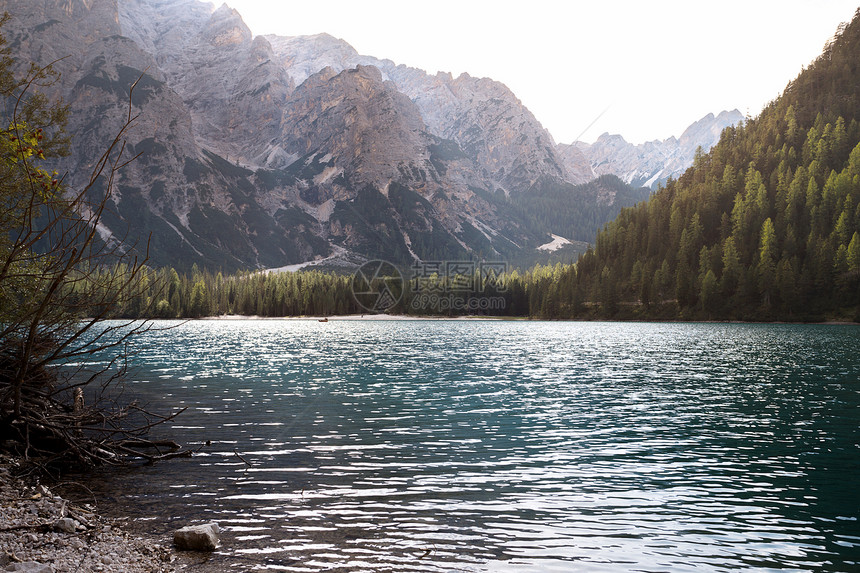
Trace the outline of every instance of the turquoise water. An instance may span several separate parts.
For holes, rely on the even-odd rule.
[[[848,326],[411,321],[201,321],[144,337],[127,392],[145,397],[155,408],[184,405],[190,408],[166,433],[201,450],[196,456],[108,477],[92,484],[108,509],[136,516],[136,527],[161,534],[195,520],[216,520],[224,529],[224,544],[204,570],[353,571],[860,571],[860,328]]]

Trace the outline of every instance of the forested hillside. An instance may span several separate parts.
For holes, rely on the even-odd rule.
[[[625,210],[598,235],[595,249],[582,256],[576,268],[569,268],[559,283],[541,293],[552,315],[573,316],[789,320],[857,317],[860,298],[860,70],[860,9],[850,24],[842,25],[821,56],[788,85],[781,97],[769,104],[757,118],[723,132],[721,140],[708,154],[698,156],[693,166],[676,181],[670,181],[648,201]]]
[[[515,271],[502,276],[503,290],[490,292],[500,304],[476,313],[553,318],[807,320],[860,319],[860,69],[860,10],[851,23],[841,27],[822,55],[756,118],[726,130],[710,153],[697,155],[694,165],[677,180],[671,180],[648,200],[626,209],[599,233],[595,247],[582,256],[576,266],[537,267],[521,274]],[[117,312],[124,316],[194,317],[228,313],[276,316],[299,314],[345,314],[363,311],[356,303],[347,277],[317,273],[290,275],[242,274],[228,278],[192,268],[190,276],[165,269],[146,276],[142,300],[127,300]],[[536,185],[526,197],[508,197],[501,193],[481,192],[482,199],[527,231],[538,232],[537,226],[577,239],[576,229],[598,224],[611,208],[632,203],[643,197],[613,177],[604,177],[585,186]],[[412,288],[389,312],[420,314],[456,314],[457,309],[412,304],[436,291],[447,292],[443,278],[423,289]],[[599,206],[591,210],[580,208],[583,202]],[[485,292],[464,295],[470,301]]]

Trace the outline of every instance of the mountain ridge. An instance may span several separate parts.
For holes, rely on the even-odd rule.
[[[718,141],[723,131],[744,121],[744,116],[737,109],[730,111],[723,111],[716,115],[710,113],[687,127],[681,136],[635,144],[629,143],[619,134],[602,133],[592,145],[582,142],[559,146],[570,170],[577,169],[587,174],[585,161],[595,175],[614,174],[633,187],[642,186],[655,189],[671,178],[676,179],[693,163],[698,147],[706,154]]]
[[[73,154],[60,167],[69,171],[72,186],[126,117],[130,85],[138,81],[131,101],[138,119],[129,139],[129,149],[142,155],[118,176],[111,214],[103,221],[107,237],[152,235],[152,264],[188,267],[193,263],[227,269],[287,266],[345,252],[344,261],[353,264],[372,256],[404,262],[441,258],[507,258],[543,245],[556,231],[536,206],[554,197],[559,211],[584,214],[566,238],[578,240],[607,221],[622,207],[647,197],[647,191],[617,190],[615,185],[575,190],[589,175],[568,167],[551,135],[507,87],[491,79],[424,71],[359,54],[345,42],[325,34],[293,38],[253,35],[236,10],[189,0],[49,0],[40,4],[11,0],[14,51],[21,60],[50,61],[69,53],[72,57],[57,61],[63,81],[53,90],[72,104]]]

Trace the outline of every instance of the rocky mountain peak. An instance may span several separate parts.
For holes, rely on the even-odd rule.
[[[503,83],[487,78],[476,78],[465,72],[454,79],[450,73],[438,73],[434,76],[403,66],[387,68],[388,74],[402,92],[409,96],[418,107],[430,133],[457,142],[465,154],[480,165],[482,177],[495,189],[502,189],[506,194],[526,192],[539,180],[546,177],[564,180],[567,176],[551,136],[513,93]]]
[[[628,143],[621,134],[610,134],[609,132],[605,132],[597,138],[597,141],[605,145],[624,145]]]
[[[593,180],[597,177],[588,159],[581,149],[575,144],[558,144],[557,150],[566,169],[570,181],[577,184],[586,183]]]
[[[383,76],[378,67],[358,64],[353,71],[360,78],[375,82],[383,82]]]
[[[216,47],[223,48],[251,43],[253,35],[237,11],[224,4],[212,14],[208,23],[201,33],[202,39]]]
[[[546,176],[562,179],[567,177],[561,160],[557,155],[552,137],[504,84],[488,78],[476,78],[465,72],[455,79],[450,73],[440,72],[431,76],[422,70],[359,54],[346,42],[325,33],[310,36],[284,37],[272,35],[265,37],[271,43],[276,60],[286,71],[298,87],[308,82],[329,81],[334,74],[361,66],[379,69],[382,79],[391,81],[395,90],[407,96],[416,105],[423,123],[420,129],[441,138],[455,141],[469,157],[480,164],[483,176],[496,188],[515,193],[527,191],[539,179]]]
[[[619,134],[602,133],[592,145],[576,142],[571,146],[578,149],[587,160],[593,173],[597,175],[613,174],[617,176],[630,185],[655,188],[670,177],[677,178],[692,164],[696,151],[700,147],[706,152],[717,143],[724,129],[743,120],[742,114],[737,110],[720,112],[716,117],[711,112],[689,126],[678,139],[673,136],[661,141],[657,140],[635,145],[628,142]],[[582,156],[575,155],[567,148],[559,148],[570,173],[587,173],[582,163]]]
[[[705,150],[709,149],[718,142],[722,132],[725,128],[743,121],[744,117],[739,110],[735,109],[731,111],[722,111],[715,117],[713,113],[710,113],[703,118],[689,126],[679,138],[679,144],[683,147],[692,147],[693,150],[700,146]]]
[[[340,73],[331,66],[327,66],[314,73],[301,83],[298,89],[299,93],[303,92],[307,90],[311,90],[330,81],[333,78]]]
[[[250,52],[249,53],[250,58],[249,63],[252,65],[258,65],[263,64],[274,59],[274,53],[271,44],[263,36],[258,36],[253,38]]]
[[[352,172],[353,189],[369,184],[384,190],[391,181],[401,177],[399,167],[421,157],[423,123],[416,107],[409,99],[384,80],[378,67],[360,65],[336,74],[332,67],[327,67],[309,78],[292,94],[290,107],[284,112],[283,135],[284,145],[288,151],[300,157],[313,153],[333,158],[332,165],[337,165],[341,173],[351,163],[360,162],[361,167]],[[322,202],[338,194],[336,189],[322,185],[319,192],[313,194],[315,201]]]
[[[515,105],[522,105],[522,103],[505,84],[485,77],[474,77],[469,74],[464,72],[450,83],[452,91],[461,98],[473,101],[478,100],[480,101],[498,98],[504,99]]]
[[[351,67],[364,60],[351,45],[344,41],[325,33],[320,34],[290,37],[271,35],[264,36],[271,44],[278,61],[287,71],[297,86],[312,75],[326,67],[330,67],[338,72]]]

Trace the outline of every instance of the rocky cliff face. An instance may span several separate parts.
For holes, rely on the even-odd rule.
[[[486,78],[475,78],[464,74],[455,79],[448,75],[437,75],[435,79],[441,82],[453,97],[453,101],[447,96],[418,98],[425,91],[420,84],[410,88],[404,84],[405,93],[412,93],[430,128],[440,136],[457,142],[465,154],[480,166],[482,178],[508,195],[529,190],[541,178],[567,179],[567,174],[555,149],[555,143],[549,134],[505,85]]]
[[[556,149],[568,173],[571,180],[580,183],[591,181],[597,177],[589,159],[583,150],[575,143],[573,144],[559,144]]]
[[[671,137],[662,141],[654,141],[636,145],[626,142],[622,136],[603,133],[594,144],[577,143],[558,147],[569,171],[586,173],[584,158],[595,175],[614,174],[633,187],[645,186],[653,189],[671,177],[677,179],[693,162],[696,151],[700,146],[705,153],[718,142],[723,129],[743,121],[743,115],[737,110],[722,112],[717,116],[710,114],[689,126],[679,138]]]
[[[360,66],[337,73],[331,68],[326,68],[307,79],[294,93],[289,107],[284,110],[280,136],[281,143],[294,155],[304,157],[314,153],[329,157],[331,166],[315,180],[321,185],[338,178],[350,191],[343,193],[321,192],[325,200],[332,198],[351,199],[355,190],[369,185],[384,191],[392,181],[401,179],[405,182],[415,182],[411,173],[400,172],[416,164],[426,169],[426,148],[428,139],[418,111],[409,99],[389,84],[384,83],[380,72],[376,67]]]
[[[428,74],[421,70],[358,54],[348,43],[325,34],[312,36],[289,38],[266,36],[282,65],[297,84],[326,67],[338,72],[361,65],[378,67],[384,80],[391,80],[396,89],[410,98],[419,111],[428,133],[456,142],[467,156],[478,164],[481,178],[493,189],[501,189],[507,194],[528,190],[540,178],[549,176],[561,180],[570,179],[550,134],[505,85],[487,78],[474,78],[465,73],[455,79],[448,73]],[[574,177],[573,183],[584,182]]]
[[[278,267],[339,254],[355,263],[372,256],[397,261],[476,257],[506,258],[545,243],[553,229],[531,209],[529,197],[552,192],[569,202],[566,190],[596,174],[578,147],[557,147],[549,134],[506,86],[488,79],[425,72],[358,54],[347,43],[325,34],[298,38],[254,37],[235,10],[190,0],[7,0],[14,19],[4,30],[18,59],[43,63],[67,56],[57,64],[63,74],[61,84],[52,89],[71,103],[74,152],[65,163],[71,185],[81,184],[96,159],[127,117],[129,100],[137,120],[128,135],[128,151],[141,156],[120,174],[114,187],[114,211],[104,221],[104,236],[151,236],[152,263],[187,267],[195,262],[215,268]],[[600,212],[608,218],[622,205],[604,197]]]
[[[285,69],[277,62],[271,46],[263,36],[255,39],[237,11],[223,5],[212,13],[211,6],[192,0],[123,0],[119,5],[119,15],[123,33],[152,54],[167,83],[180,95],[190,109],[196,137],[206,147],[220,154],[248,164],[266,163],[267,158],[283,164],[284,152],[270,143],[278,136],[282,111],[295,86]]]

